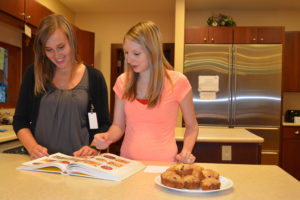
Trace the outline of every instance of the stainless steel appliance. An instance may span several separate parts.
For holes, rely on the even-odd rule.
[[[279,137],[281,98],[281,81],[282,59],[282,44],[189,44],[185,44],[184,69],[184,73],[191,83],[193,90],[193,98],[196,115],[199,125],[204,126],[215,126],[244,127],[265,139],[263,146],[262,154],[275,156],[275,162],[278,162]],[[265,155],[262,155],[263,160]]]

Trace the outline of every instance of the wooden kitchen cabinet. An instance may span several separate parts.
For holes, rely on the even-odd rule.
[[[285,33],[285,44],[283,52],[283,67],[282,71],[283,75],[282,77],[283,87],[283,91],[286,92],[300,92],[300,31],[290,31]]]
[[[196,142],[196,143],[193,150],[193,154],[196,158],[195,162],[210,163],[224,163],[245,164],[260,164],[261,162],[261,144],[259,143],[230,143],[200,142]],[[222,146],[231,146],[231,160],[223,160],[222,157]],[[183,142],[181,142],[177,141],[178,151],[179,152],[181,152],[183,146]]]
[[[185,30],[185,43],[188,44],[196,43],[201,44],[229,44],[233,43],[238,44],[280,44],[284,42],[284,27],[187,27]]]
[[[35,1],[36,0],[0,0],[0,10],[11,16],[24,22],[28,23],[33,26],[36,27],[38,26],[42,18],[52,13],[51,11]]]
[[[185,29],[185,44],[191,44],[195,43],[202,44],[225,44],[232,43],[233,41],[233,28],[231,27],[188,27],[186,28]]]
[[[281,167],[286,171],[299,180],[300,180],[300,131],[300,127],[294,126],[290,127],[283,127],[282,132],[281,156]]]
[[[24,20],[25,10],[25,1],[23,0],[0,0],[0,10],[18,19],[23,20]]]
[[[25,21],[30,24],[36,27],[38,27],[39,24],[43,18],[51,14],[53,14],[54,13],[47,8],[38,3],[34,0],[25,0]]]
[[[233,30],[233,34],[234,34],[233,38],[235,44],[280,44],[284,42],[284,27],[234,27]]]
[[[90,66],[94,67],[94,55],[95,33],[93,32],[82,30],[78,28],[74,28],[73,26],[75,33],[76,31],[78,46],[78,54],[84,63]]]

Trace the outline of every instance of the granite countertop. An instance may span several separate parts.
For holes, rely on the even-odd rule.
[[[0,189],[1,199],[21,200],[48,200],[53,199],[92,200],[96,199],[125,200],[141,199],[146,200],[183,200],[193,200],[197,199],[206,200],[220,200],[243,199],[243,200],[262,199],[282,200],[283,199],[296,200],[300,199],[300,182],[279,167],[274,165],[261,165],[229,164],[200,163],[205,168],[214,169],[220,173],[220,175],[233,181],[233,187],[227,190],[209,193],[190,193],[165,189],[155,183],[155,178],[159,176],[159,172],[148,173],[143,170],[120,182],[80,177],[38,172],[17,170],[21,163],[30,160],[29,156],[24,155],[6,154],[0,153]],[[143,162],[147,166],[155,166],[168,167],[175,163]]]
[[[300,123],[294,123],[286,122],[282,122],[282,125],[285,126],[300,126]]]
[[[217,127],[199,127],[199,133],[197,138],[197,142],[220,142],[241,143],[263,143],[264,139],[250,132],[244,128],[239,128]],[[185,128],[176,127],[175,132],[175,137],[177,141],[183,141],[184,136]]]
[[[0,129],[3,130],[8,130],[6,131],[1,131],[0,134],[0,143],[3,142],[17,139],[16,135],[13,129],[13,126],[11,125],[0,125]]]

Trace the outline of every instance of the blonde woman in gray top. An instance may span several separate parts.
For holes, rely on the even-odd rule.
[[[30,66],[24,76],[15,112],[13,125],[16,133],[19,139],[26,148],[32,159],[34,159],[54,153],[59,152],[76,156],[81,156],[96,155],[98,152],[91,144],[94,134],[107,131],[110,125],[107,95],[107,89],[105,81],[101,72],[89,66],[84,65],[77,56],[77,46],[75,36],[71,26],[67,20],[61,15],[54,14],[44,18],[38,28],[34,43],[35,60],[34,65]]]

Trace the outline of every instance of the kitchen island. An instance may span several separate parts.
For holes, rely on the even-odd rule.
[[[108,181],[97,179],[61,175],[49,173],[26,171],[17,170],[21,163],[30,160],[29,156],[13,154],[6,154],[0,153],[0,191],[1,199],[21,200],[27,200],[70,199],[74,200],[79,199],[86,199],[91,200],[96,199],[123,200],[133,200],[137,199],[141,200],[157,200],[164,199],[168,200],[191,199],[208,199],[212,200],[216,199],[220,200],[227,199],[241,199],[245,200],[260,199],[281,200],[283,199],[296,200],[300,199],[300,182],[278,167],[273,165],[250,165],[201,163],[203,167],[213,169],[219,172],[223,176],[232,180],[234,184],[232,188],[224,191],[204,194],[195,194],[178,192],[166,189],[156,185],[154,180],[160,173],[148,173],[143,170],[121,182]],[[169,166],[173,163],[151,162],[144,162],[146,166],[150,165],[159,166]]]
[[[243,128],[214,127],[199,127],[199,131],[196,144],[194,148],[193,153],[196,157],[196,162],[219,163],[224,163],[247,164],[261,164],[261,145],[264,141],[264,139],[250,132]],[[175,130],[175,138],[180,152],[182,147],[183,143],[185,128],[181,128],[177,127]],[[10,149],[18,146],[22,146],[20,142],[16,141],[1,143],[0,146],[0,153],[4,150]],[[119,150],[116,152],[110,148],[110,152],[117,154]]]
[[[250,132],[244,128],[213,127],[199,127],[199,131],[196,143],[192,153],[196,156],[196,162],[221,163],[251,164],[261,164],[261,146],[264,141],[264,139]],[[182,148],[185,128],[181,128],[177,127],[175,130],[175,136],[179,152]]]

